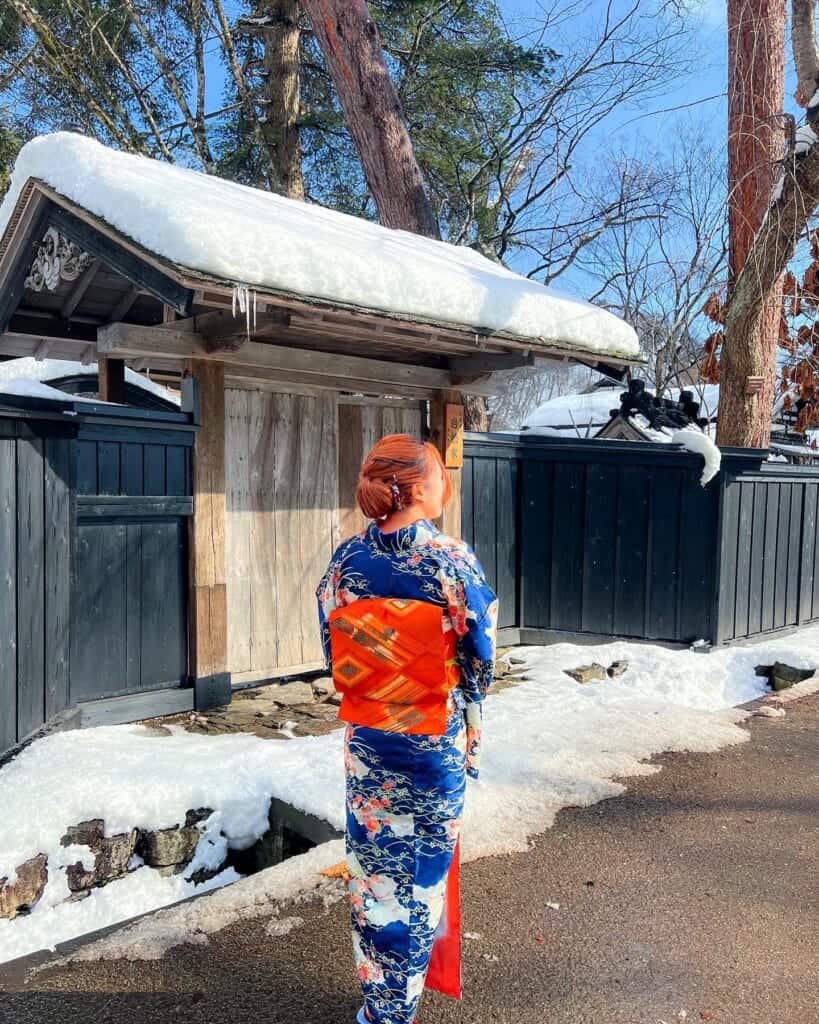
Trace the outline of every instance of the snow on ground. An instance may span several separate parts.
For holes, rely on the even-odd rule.
[[[819,659],[819,626],[775,640],[703,654],[624,642],[595,646],[558,645],[515,649],[512,656],[524,659],[525,682],[491,696],[486,708],[481,779],[470,783],[463,832],[464,860],[527,849],[529,838],[549,828],[562,806],[585,806],[624,791],[620,778],[659,770],[645,761],[656,753],[672,750],[712,751],[749,738],[738,726],[747,713],[736,707],[766,692],[766,682],[754,674],[755,666],[781,659],[798,667],[814,667]],[[107,835],[137,827],[155,829],[181,823],[188,809],[206,806],[218,808],[204,825],[195,861],[201,865],[223,845],[247,846],[266,830],[269,799],[274,796],[343,828],[342,733],[272,742],[249,735],[201,736],[173,726],[170,737],[135,724],[60,733],[36,741],[0,770],[5,801],[0,851],[0,878],[40,851],[64,865],[78,859],[84,848],[62,849],[58,843],[67,826],[92,817],[105,818]],[[319,869],[343,857],[343,843],[336,840],[198,900],[167,910],[104,940],[99,955],[157,956],[179,941],[207,942],[207,934],[242,916],[273,912],[271,904],[317,885]],[[0,923],[0,962],[55,944],[203,891],[178,876],[164,879],[145,866],[104,887],[77,903],[54,906],[67,892],[64,871],[53,872],[43,897],[28,916]],[[563,671],[596,661],[605,665],[625,659],[630,667],[621,678],[579,685]],[[231,869],[209,882],[213,888],[238,878]]]
[[[98,366],[96,362],[83,363],[79,361],[48,359],[39,360],[34,357],[21,357],[0,362],[0,390],[8,392],[15,381],[23,380],[42,383],[48,385],[63,378],[81,375],[98,375]],[[178,393],[164,387],[130,368],[125,368],[126,381],[152,394],[178,405],[179,401]],[[96,401],[85,396],[71,394],[68,400],[79,401],[85,400]],[[65,401],[65,392],[58,391],[57,397]]]
[[[309,203],[301,202],[137,155],[115,151],[81,135],[63,132],[34,138],[19,153],[7,195],[0,209],[0,234],[5,230],[20,192],[29,178],[39,179],[152,252],[173,263],[252,288],[267,289],[418,318],[492,330],[594,352],[628,356],[638,355],[638,339],[631,326],[607,311],[516,274],[470,249],[394,230]]]

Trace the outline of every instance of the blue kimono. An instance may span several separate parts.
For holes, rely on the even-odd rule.
[[[467,775],[478,778],[483,697],[492,680],[498,603],[470,546],[443,534],[424,518],[396,531],[383,534],[375,524],[339,545],[316,591],[325,659],[332,664],[328,621],[331,610],[368,597],[399,597],[430,602],[442,606],[444,628],[456,630],[460,683],[451,694],[445,735],[411,735],[350,724],[345,731],[346,811],[346,846],[355,962],[368,1013],[374,1024],[411,1024],[424,986],[434,936],[442,915],[447,876],[460,830]]]

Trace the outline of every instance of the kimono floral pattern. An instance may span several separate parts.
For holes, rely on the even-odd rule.
[[[355,966],[372,1024],[410,1024],[414,1019],[425,982],[435,932],[442,915],[448,873],[461,825],[467,775],[478,778],[483,698],[492,680],[498,603],[470,546],[440,533],[427,519],[386,534],[373,524],[338,547],[316,591],[326,662],[332,663],[328,622],[330,611],[365,597],[401,597],[440,604],[443,628],[456,630],[460,683],[452,693],[446,732],[439,736],[412,735],[348,724],[345,734],[346,812],[346,846]]]

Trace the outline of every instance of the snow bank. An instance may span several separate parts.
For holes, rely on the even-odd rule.
[[[815,667],[819,648],[819,626],[779,640],[703,654],[621,642],[593,647],[566,644],[515,649],[529,680],[491,696],[487,705],[481,780],[470,784],[463,834],[464,859],[527,849],[530,837],[549,828],[561,807],[588,805],[624,791],[618,778],[657,771],[644,760],[666,750],[712,751],[749,738],[737,725],[747,714],[734,706],[766,693],[766,682],[755,675],[755,666],[783,659],[798,667]],[[186,809],[208,806],[218,809],[205,824],[197,855],[202,860],[208,843],[228,835],[231,845],[246,846],[266,830],[269,801],[274,795],[343,829],[344,807],[341,730],[326,736],[267,741],[251,735],[201,736],[173,727],[167,737],[136,724],[60,733],[36,741],[0,771],[0,785],[6,797],[0,852],[0,877],[41,850],[58,866],[77,860],[78,849],[65,850],[58,845],[66,826],[94,816],[105,818],[107,835],[136,827],[155,829],[183,822]],[[262,905],[262,913],[271,911],[270,900],[283,899],[319,884],[316,872],[343,857],[343,844],[335,841],[220,891],[137,924],[128,933],[105,940],[108,955],[151,956],[180,941],[206,942],[208,933]],[[0,923],[0,962],[168,904],[200,891],[180,875],[164,879],[145,866],[76,903],[56,905],[67,893],[64,870],[52,873],[44,896],[28,916]],[[563,671],[593,661],[607,663],[625,659],[630,667],[622,678],[580,686]],[[229,869],[207,885],[222,886],[238,877]]]
[[[672,443],[679,444],[686,448],[689,452],[702,455],[704,459],[704,467],[700,482],[704,488],[709,481],[715,477],[719,471],[721,464],[721,452],[709,435],[694,426],[684,428],[673,433],[671,437]]]
[[[423,238],[408,232],[390,230],[364,220],[135,155],[115,151],[81,135],[62,132],[33,139],[20,151],[6,198],[0,208],[0,231],[4,231],[21,190],[29,178],[38,178],[152,252],[173,263],[238,284],[458,325],[507,332],[516,336],[604,354],[634,356],[639,352],[635,330],[613,314],[517,275],[468,248]]]
[[[0,362],[0,390],[8,391],[7,385],[13,381],[23,379],[45,383],[58,380],[62,378],[83,375],[98,375],[98,366],[96,362],[82,363],[78,361],[47,359],[39,360],[33,357],[23,357]],[[126,366],[125,373],[126,381],[154,395],[174,404],[179,404],[179,395]],[[82,401],[84,396],[68,395],[69,400]],[[57,396],[62,400],[66,400],[66,393],[57,390]]]

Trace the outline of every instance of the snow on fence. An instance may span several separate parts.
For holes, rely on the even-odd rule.
[[[705,488],[701,487],[702,457],[664,445],[578,440],[528,436],[467,434],[463,480],[463,535],[474,547],[500,597],[500,625],[508,642],[534,642],[563,633],[624,637],[682,643],[703,639],[716,644],[751,637],[819,620],[818,468],[765,462],[765,453],[735,449],[723,451],[722,472]]]

